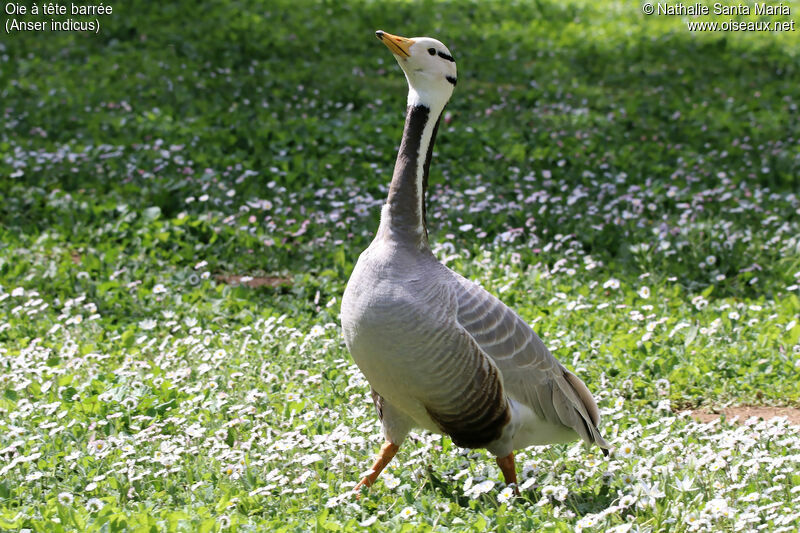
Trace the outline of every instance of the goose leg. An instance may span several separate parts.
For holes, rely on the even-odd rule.
[[[381,472],[389,463],[399,449],[399,445],[393,443],[387,440],[383,445],[372,467],[372,471],[357,484],[354,490],[359,491],[362,486],[370,487],[378,477]]]
[[[497,457],[496,461],[503,474],[505,483],[508,485],[514,484],[514,488],[515,494],[519,494],[517,487],[517,480],[514,456],[513,452],[504,457]]]

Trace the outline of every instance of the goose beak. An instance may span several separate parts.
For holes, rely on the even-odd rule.
[[[390,34],[380,30],[376,31],[376,37],[384,43],[390,50],[394,54],[401,57],[410,57],[410,47],[416,41],[407,38]]]

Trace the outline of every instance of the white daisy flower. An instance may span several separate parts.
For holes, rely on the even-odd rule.
[[[157,322],[154,320],[150,319],[146,319],[141,321],[138,323],[140,329],[147,331],[153,329],[157,326]]]
[[[98,498],[90,498],[86,503],[86,509],[91,513],[97,512],[101,510],[104,506],[104,502]]]
[[[387,489],[394,489],[400,485],[400,479],[391,474],[385,474],[383,477],[383,482]]]
[[[512,499],[514,495],[514,491],[512,487],[507,486],[498,494],[497,498],[500,503],[505,503]]]
[[[406,507],[400,511],[399,515],[402,519],[406,520],[411,518],[417,514],[417,512],[415,508],[408,506],[410,507]]]
[[[615,451],[615,455],[620,457],[627,458],[632,456],[635,448],[631,443],[624,443],[618,447]]]
[[[359,523],[360,526],[365,528],[370,526],[376,522],[378,517],[374,515]]]
[[[89,443],[89,447],[90,453],[97,454],[104,452],[109,446],[102,440],[94,440]]]
[[[470,493],[473,498],[478,498],[482,494],[489,492],[494,486],[495,482],[491,480],[486,480],[472,486],[468,492]]]

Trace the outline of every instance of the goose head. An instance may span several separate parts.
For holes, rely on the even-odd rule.
[[[378,30],[376,35],[390,50],[405,74],[409,85],[408,105],[423,105],[429,108],[441,110],[450,98],[455,87],[457,79],[457,71],[455,61],[446,46],[436,39],[425,37],[406,38],[394,35]]]

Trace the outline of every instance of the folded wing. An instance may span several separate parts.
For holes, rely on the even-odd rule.
[[[588,388],[578,377],[566,369],[549,351],[528,324],[512,310],[495,297],[476,284],[453,272],[454,279],[460,288],[457,292],[457,321],[475,340],[480,347],[494,362],[502,374],[506,393],[515,400],[527,406],[541,419],[553,424],[560,424],[574,430],[588,444],[596,443],[605,450],[611,448],[598,431],[599,410]]]

